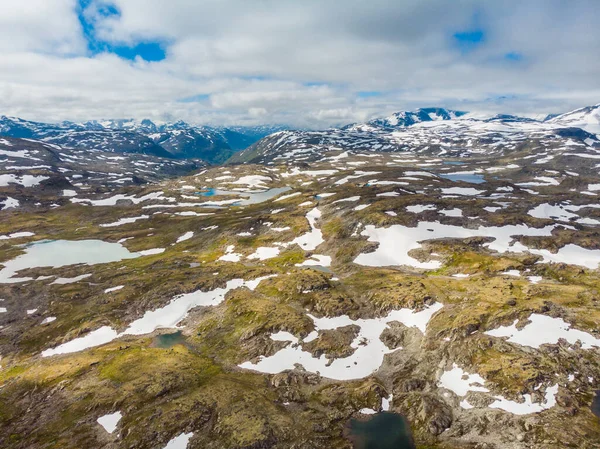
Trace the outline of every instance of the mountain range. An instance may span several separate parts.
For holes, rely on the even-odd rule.
[[[467,157],[476,154],[496,154],[531,149],[553,148],[573,144],[598,148],[600,143],[597,133],[600,129],[600,104],[541,120],[504,114],[483,118],[464,112],[438,108],[419,109],[413,112],[400,112],[384,118],[322,131],[299,131],[285,130],[266,137],[230,158],[230,162],[243,163],[267,163],[271,161],[301,161],[308,162],[318,160],[325,149],[337,148],[345,150],[379,152],[412,152],[435,156]]]
[[[54,124],[29,121],[19,118],[1,116],[0,121],[0,136],[39,140],[68,148],[81,148],[121,153],[139,153],[154,156],[181,159],[200,159],[212,164],[222,163],[237,151],[244,149],[267,135],[287,128],[283,126],[268,126],[224,128],[191,125],[183,121],[171,123],[157,124],[147,119],[139,121],[133,120],[96,120],[79,123],[65,122]]]
[[[75,148],[120,153],[135,153],[174,159],[199,159],[208,164],[260,162],[301,157],[304,161],[317,159],[323,146],[352,150],[393,152],[398,151],[412,151],[435,155],[449,154],[458,156],[476,153],[511,151],[531,145],[558,145],[573,140],[586,145],[597,146],[600,129],[600,103],[563,114],[548,116],[542,120],[503,114],[482,118],[466,112],[442,108],[424,108],[413,111],[403,111],[381,118],[320,131],[292,130],[288,127],[277,125],[222,127],[199,126],[180,121],[158,124],[150,120],[94,120],[80,123],[64,122],[53,124],[36,122],[5,116],[0,117],[0,136],[38,140],[65,148]]]

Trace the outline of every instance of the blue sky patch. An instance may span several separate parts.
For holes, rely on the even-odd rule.
[[[128,60],[133,60],[140,58],[149,62],[163,61],[166,57],[166,43],[159,41],[137,42],[131,45],[121,45],[99,39],[96,34],[95,22],[85,10],[91,6],[93,0],[78,0],[77,11],[83,34],[87,42],[89,52],[93,55],[104,53],[111,53]],[[120,16],[120,12],[115,5],[105,4],[98,7],[97,12],[98,16],[105,18],[113,16]]]
[[[453,34],[454,42],[461,51],[466,53],[472,51],[481,45],[485,42],[485,31],[478,29],[476,30],[457,32]]]
[[[518,62],[523,60],[523,55],[517,52],[510,52],[504,55],[504,59],[514,62]]]
[[[134,60],[139,57],[148,62],[154,62],[164,60],[166,57],[166,53],[163,47],[163,44],[159,42],[149,42],[145,43],[140,43],[134,46],[108,46],[107,50],[125,59]]]
[[[210,94],[201,94],[197,95],[188,97],[178,100],[179,102],[184,103],[193,103],[202,102],[206,101],[210,99]]]

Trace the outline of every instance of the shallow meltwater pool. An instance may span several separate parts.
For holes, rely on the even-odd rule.
[[[415,449],[415,447],[408,422],[402,415],[388,412],[384,412],[369,416],[368,418],[355,419],[351,419],[345,430],[346,436],[352,441],[354,449]]]
[[[176,345],[185,343],[185,338],[180,330],[176,332],[164,334],[159,335],[154,338],[153,345],[154,346],[161,349],[168,349]]]
[[[475,184],[481,184],[486,182],[483,175],[479,174],[464,172],[466,173],[459,173],[439,174],[440,177],[456,182],[459,181]]]
[[[42,267],[50,267],[54,268],[84,263],[89,265],[113,262],[140,257],[140,253],[133,253],[119,243],[111,243],[98,240],[82,240],[78,241],[56,240],[42,240],[26,246],[25,253],[18,256],[14,259],[4,263],[4,267],[0,272],[0,283],[15,283],[29,281],[33,279],[29,277],[19,278],[13,276],[21,270]]]
[[[282,187],[278,188],[274,188],[263,191],[250,192],[232,191],[210,188],[196,193],[197,195],[205,197],[224,196],[238,196],[244,198],[227,205],[234,206],[242,206],[262,203],[276,197],[282,193],[289,191],[291,187]],[[205,204],[208,207],[214,207],[214,204],[210,203]]]

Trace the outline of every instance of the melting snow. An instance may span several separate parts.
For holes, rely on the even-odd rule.
[[[451,187],[453,188],[445,188],[441,189],[443,194],[450,195],[454,195],[473,196],[478,195],[485,192],[484,190],[480,190],[473,188],[455,187]]]
[[[455,209],[441,210],[438,212],[449,217],[461,217],[464,215],[463,214],[462,210],[458,208],[453,208]]]
[[[97,422],[109,433],[113,433],[116,429],[119,421],[121,420],[122,416],[121,412],[116,412],[112,414],[105,415],[97,419]]]
[[[176,240],[176,243],[180,243],[187,240],[191,239],[194,235],[194,232],[190,231],[188,232],[187,232],[181,236]]]
[[[14,233],[7,235],[0,235],[0,240],[4,240],[18,238],[30,237],[36,235],[32,232],[16,232],[18,233]]]
[[[321,213],[317,207],[307,213],[306,217],[312,230],[305,234],[294,239],[289,245],[298,244],[303,250],[310,251],[315,250],[320,244],[324,242],[321,230],[316,227],[316,220],[321,217]]]
[[[432,316],[443,307],[441,303],[436,303],[419,312],[408,309],[393,310],[386,316],[381,318],[352,320],[347,315],[330,318],[319,318],[309,315],[315,326],[315,331],[303,341],[307,342],[316,338],[317,331],[322,330],[335,329],[349,325],[356,325],[360,327],[360,331],[350,346],[356,350],[348,357],[336,359],[330,364],[323,354],[319,359],[302,349],[297,338],[292,336],[286,336],[293,343],[269,357],[262,357],[257,364],[246,362],[238,366],[246,369],[250,369],[265,373],[275,374],[288,369],[293,369],[296,364],[300,364],[307,370],[332,379],[343,380],[360,379],[368,376],[379,369],[383,361],[385,355],[394,351],[387,348],[379,337],[391,321],[398,321],[409,327],[416,327],[424,333],[428,323]],[[279,334],[277,338],[281,339],[283,335]]]
[[[241,279],[229,280],[224,288],[218,288],[207,292],[199,291],[180,295],[175,297],[165,306],[152,311],[148,311],[140,318],[131,323],[124,332],[120,334],[112,328],[105,326],[95,330],[82,337],[76,338],[68,342],[42,352],[42,357],[47,357],[59,354],[64,354],[76,352],[108,343],[123,335],[141,335],[150,333],[159,328],[177,328],[179,323],[185,318],[191,309],[200,306],[215,306],[221,303],[229,291],[237,288],[244,287],[254,290],[262,280],[268,277],[263,277],[248,281]]]
[[[27,175],[19,176],[12,174],[0,174],[0,187],[4,187],[10,184],[17,184],[26,187],[32,187],[38,185],[43,181],[50,178],[46,176],[39,176]]]
[[[274,200],[273,202],[277,202],[282,201],[301,195],[301,192],[295,192],[290,194],[284,195]]]
[[[3,206],[2,210],[19,207],[20,203],[18,200],[7,196],[6,200],[0,202]]]
[[[361,254],[355,259],[355,263],[366,266],[385,266],[406,265],[423,269],[435,269],[441,266],[440,261],[433,261],[421,262],[409,256],[409,252],[420,247],[420,242],[430,240],[444,238],[465,238],[478,236],[495,238],[494,242],[483,244],[490,249],[502,253],[509,251],[517,253],[528,252],[542,256],[545,262],[560,262],[582,266],[593,269],[597,268],[600,261],[600,250],[590,250],[571,244],[565,246],[555,253],[545,250],[531,249],[518,242],[513,241],[512,236],[524,235],[529,236],[550,236],[554,226],[549,226],[542,228],[531,228],[525,225],[514,225],[499,227],[480,227],[476,229],[468,229],[456,226],[441,224],[437,222],[420,222],[416,227],[412,228],[399,225],[394,225],[388,228],[377,228],[372,225],[367,225],[360,235],[369,237],[368,241],[381,243],[374,252]]]
[[[352,196],[354,197],[350,197],[338,200],[333,202],[332,204],[335,204],[343,202],[355,202],[360,200],[360,196]]]
[[[560,318],[553,318],[545,315],[537,314],[533,314],[528,318],[531,322],[519,330],[517,327],[518,319],[511,326],[505,326],[485,332],[488,335],[495,337],[508,337],[507,341],[521,345],[537,348],[544,344],[556,344],[561,337],[570,343],[573,344],[580,340],[583,349],[590,349],[593,347],[600,347],[600,340],[588,333],[575,329],[571,328],[571,325]]]
[[[139,252],[140,255],[145,256],[161,254],[167,249],[164,248],[155,248],[151,249],[145,250]]]
[[[443,373],[439,381],[439,386],[454,392],[457,395],[462,397],[467,395],[468,391],[488,392],[489,390],[483,386],[485,384],[485,380],[479,374],[469,374],[455,364],[454,364],[452,369]]]
[[[237,180],[238,181],[231,182],[231,184],[246,185],[251,188],[263,188],[265,187],[264,183],[267,182],[272,181],[271,177],[260,175],[247,175],[249,176],[244,176]]]
[[[490,391],[484,386],[485,381],[480,375],[467,373],[455,364],[452,369],[443,373],[438,384],[441,387],[452,391],[458,396],[462,398],[467,395],[469,391],[487,393]],[[501,396],[494,396],[495,401],[488,406],[491,408],[500,409],[518,415],[522,415],[540,412],[556,405],[555,397],[558,392],[558,384],[547,388],[543,403],[534,403],[531,395],[527,394],[523,395],[524,401],[520,403],[508,400]],[[472,409],[473,407],[465,398],[460,402],[460,406],[465,409]]]
[[[189,442],[194,433],[183,433],[169,441],[169,443],[163,449],[187,449]]]
[[[258,247],[254,253],[248,256],[248,259],[255,259],[264,260],[272,258],[278,256],[280,252],[280,248],[274,247]]]
[[[406,211],[413,213],[420,213],[425,211],[436,210],[436,206],[434,205],[411,205],[406,207]]]
[[[133,223],[139,220],[151,218],[147,215],[142,215],[137,217],[122,218],[115,222],[106,224],[100,224],[100,227],[114,227],[121,226],[125,224]]]
[[[54,280],[51,284],[63,285],[68,284],[75,283],[92,276],[91,274],[85,274],[70,278],[58,278]]]
[[[234,245],[231,245],[226,248],[225,254],[218,259],[218,260],[222,261],[231,262],[239,262],[241,259],[241,254],[234,253],[235,247]]]

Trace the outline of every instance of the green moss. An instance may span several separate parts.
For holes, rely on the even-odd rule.
[[[326,240],[333,239],[346,238],[349,236],[349,232],[344,222],[341,218],[337,217],[327,221],[321,225],[321,229]]]
[[[0,371],[0,382],[3,383],[7,381],[12,378],[18,377],[21,374],[25,372],[27,368],[25,366],[21,366],[17,365]]]
[[[268,259],[264,262],[267,266],[275,268],[289,268],[301,263],[305,260],[304,252],[301,250],[290,249],[282,253],[278,256],[274,258]]]

